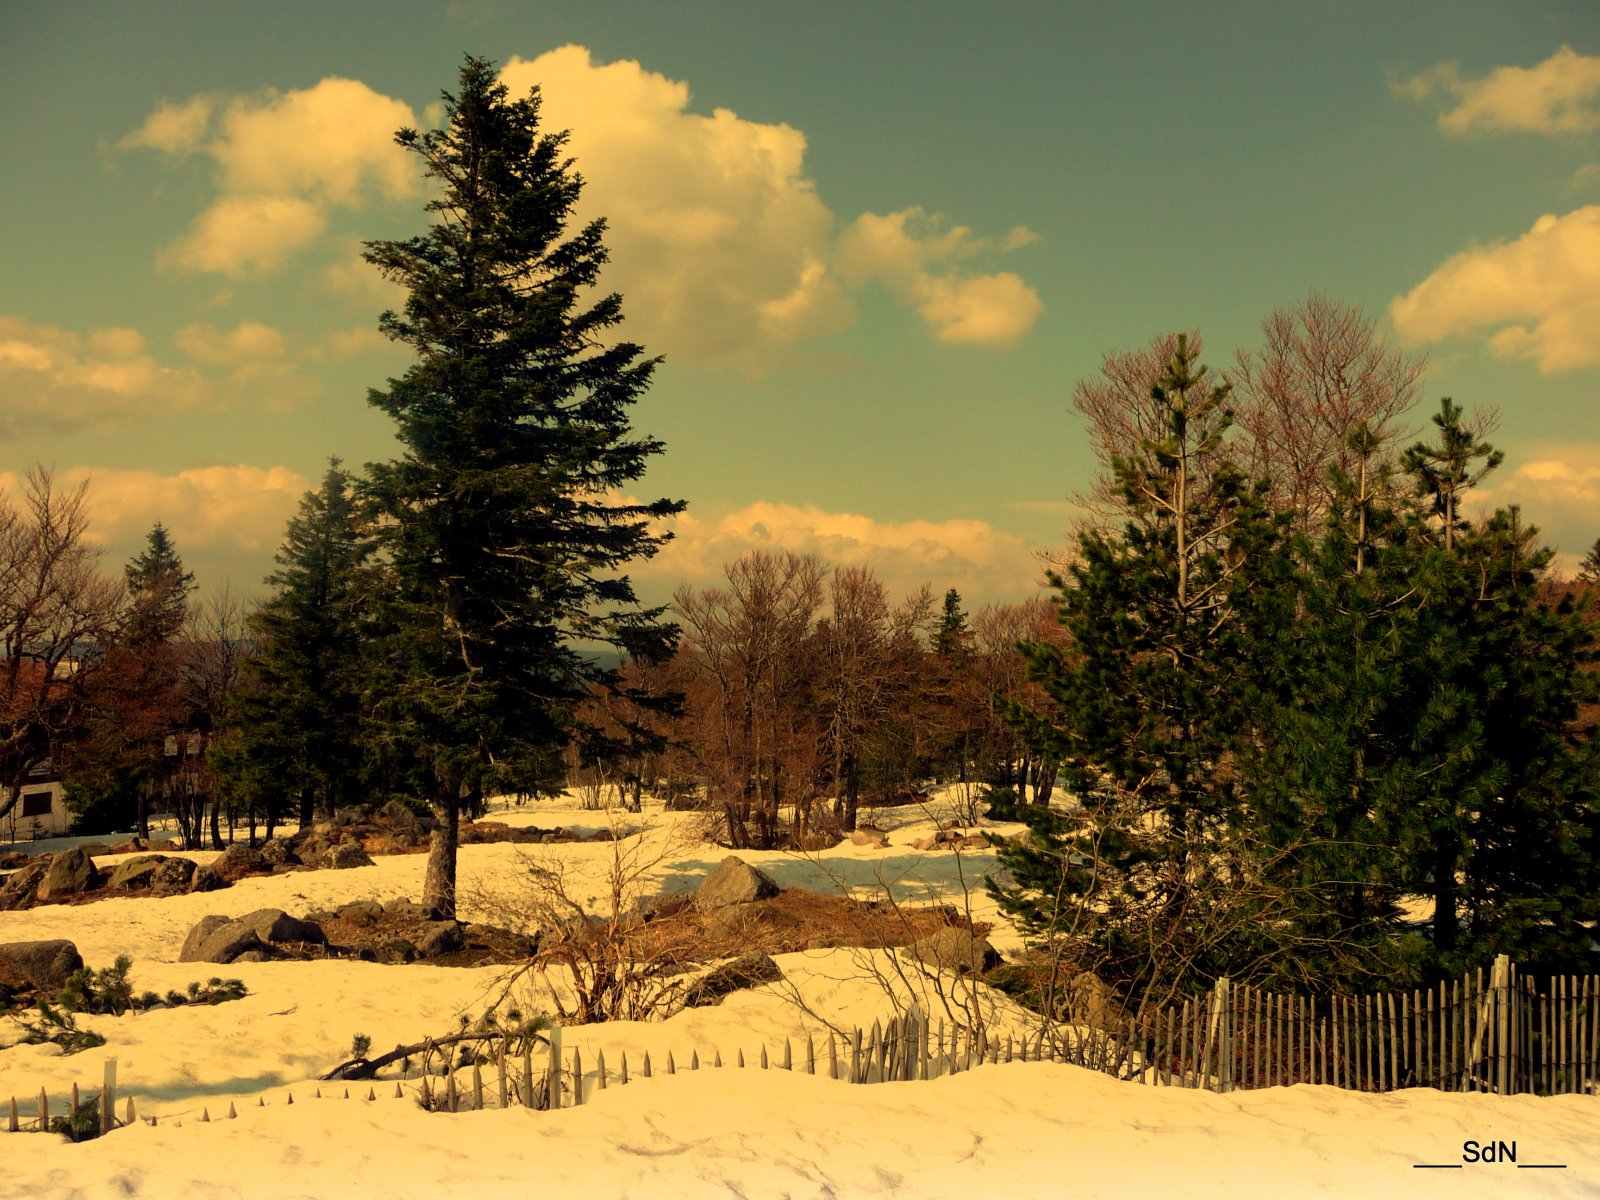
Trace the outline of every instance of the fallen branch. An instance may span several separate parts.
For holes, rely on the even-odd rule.
[[[521,1037],[547,1042],[531,1024],[510,1031],[488,1030],[472,1031],[428,1039],[406,1046],[400,1046],[375,1058],[361,1057],[352,1058],[336,1066],[317,1078],[322,1081],[335,1080],[356,1080],[373,1078],[379,1070],[393,1063],[420,1053],[468,1042],[482,1042],[500,1038],[507,1039]]]

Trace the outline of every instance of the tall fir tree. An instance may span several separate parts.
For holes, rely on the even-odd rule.
[[[362,716],[371,574],[364,566],[372,550],[358,518],[351,475],[333,458],[319,488],[304,495],[275,558],[279,568],[265,580],[273,590],[249,621],[257,644],[249,666],[253,685],[243,699],[241,717],[226,748],[229,781],[241,800],[273,823],[295,813],[303,825],[317,814],[328,816],[354,793],[362,764]]]
[[[654,552],[663,540],[650,523],[681,510],[681,502],[626,503],[617,498],[663,446],[630,430],[627,410],[648,387],[658,362],[629,341],[606,342],[622,318],[620,296],[594,294],[606,256],[602,221],[568,230],[583,182],[565,156],[565,135],[540,132],[538,92],[513,100],[487,60],[469,57],[461,70],[457,95],[444,94],[444,127],[425,133],[402,129],[396,141],[420,160],[437,196],[426,205],[435,220],[420,238],[368,243],[366,258],[409,293],[403,313],[385,313],[381,329],[417,355],[406,374],[369,398],[396,421],[403,457],[370,467],[366,493],[377,519],[376,534],[391,581],[382,618],[389,626],[372,718],[380,744],[416,780],[435,817],[423,901],[448,916],[454,913],[459,809],[496,785],[530,789],[538,780],[506,778],[510,764],[545,764],[570,732],[575,705],[599,671],[578,644],[609,643],[630,656],[661,657],[676,635],[657,608],[640,608],[623,567]]]

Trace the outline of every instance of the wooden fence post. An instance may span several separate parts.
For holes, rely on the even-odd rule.
[[[562,1045],[562,1027],[557,1023],[553,1023],[549,1030],[549,1059],[547,1069],[547,1090],[546,1109],[551,1111],[558,1110],[561,1106],[561,1083],[563,1066]]]
[[[1510,962],[1508,954],[1500,954],[1495,959],[1492,977],[1492,987],[1496,1012],[1496,1061],[1495,1082],[1497,1094],[1510,1095],[1510,1045],[1512,997],[1510,989]]]
[[[117,1060],[113,1057],[105,1061],[103,1088],[101,1099],[100,1126],[102,1134],[110,1132],[115,1126],[115,1099],[117,1075]]]

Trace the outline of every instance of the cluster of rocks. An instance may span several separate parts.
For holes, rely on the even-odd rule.
[[[214,913],[203,918],[190,930],[178,957],[180,962],[239,963],[337,957],[392,964],[428,961],[441,965],[472,965],[523,960],[537,952],[537,941],[505,930],[439,918],[439,914],[404,898],[386,902],[356,901],[332,912],[315,912],[298,919],[280,909],[266,908],[236,918]]]

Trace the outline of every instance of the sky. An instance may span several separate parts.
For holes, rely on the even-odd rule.
[[[1213,366],[1258,343],[1262,318],[1317,291],[1364,309],[1395,344],[1430,361],[1412,425],[1420,434],[1441,396],[1498,412],[1506,465],[1485,484],[1489,503],[1518,503],[1570,565],[1600,534],[1600,17],[1591,0],[1390,3],[850,4],[615,3],[77,3],[8,6],[0,64],[0,485],[41,463],[67,484],[89,479],[95,536],[116,568],[163,522],[203,589],[259,593],[288,518],[334,454],[355,468],[399,453],[389,421],[365,397],[409,363],[376,323],[402,297],[359,258],[362,240],[420,234],[426,219],[417,164],[393,144],[394,129],[433,122],[466,53],[492,58],[516,93],[540,87],[546,128],[563,130],[586,186],[579,215],[608,219],[606,287],[622,293],[626,335],[664,360],[633,425],[666,443],[636,494],[688,501],[667,551],[632,572],[647,600],[714,581],[724,563],[751,549],[790,549],[873,565],[893,590],[958,587],[969,604],[1025,599],[1039,585],[1039,552],[1059,547],[1095,466],[1071,392],[1103,359],[1172,330],[1200,330]]]

